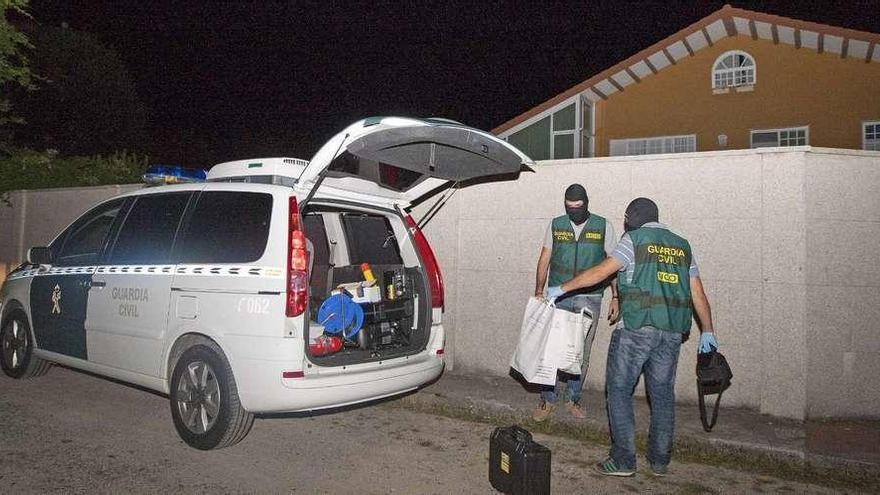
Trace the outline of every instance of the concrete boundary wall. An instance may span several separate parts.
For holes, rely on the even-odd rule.
[[[96,204],[108,198],[143,187],[137,183],[130,185],[117,185],[14,191],[9,194],[9,205],[0,201],[0,264],[19,264],[26,256],[27,250],[33,246],[45,246],[63,229],[80,215]]]
[[[469,372],[505,376],[517,338],[525,302],[534,289],[535,268],[545,228],[552,217],[562,214],[562,193],[569,183],[580,182],[588,189],[591,210],[609,218],[620,236],[624,209],[633,197],[649,196],[659,204],[662,220],[691,240],[712,305],[719,341],[734,370],[734,384],[724,396],[723,404],[750,407],[767,414],[798,419],[824,417],[880,417],[880,326],[880,266],[875,246],[880,245],[880,153],[800,147],[681,154],[546,161],[514,181],[490,182],[460,189],[424,229],[441,264],[446,284],[447,355],[451,367]],[[0,267],[21,262],[29,246],[47,244],[57,232],[96,202],[142,186],[126,185],[12,192],[12,207],[0,204]],[[682,346],[677,379],[678,400],[695,401],[696,337]],[[611,330],[605,321],[606,301],[585,386],[601,390],[604,386],[605,359]],[[416,219],[434,202],[430,199],[415,209]]]
[[[552,217],[563,214],[562,193],[571,182],[584,183],[590,198],[590,209],[612,220],[618,236],[622,234],[623,214],[630,199],[647,195],[659,204],[661,220],[690,239],[712,306],[720,343],[734,370],[734,384],[724,396],[723,403],[754,408],[763,413],[797,419],[832,416],[880,417],[880,329],[880,267],[875,247],[880,241],[880,153],[800,147],[682,154],[546,161],[514,181],[485,183],[461,189],[425,229],[446,277],[448,354],[455,369],[504,376],[517,339],[526,300],[533,293],[535,270],[545,228]],[[678,400],[695,401],[696,325],[693,337],[683,345],[677,375]],[[611,328],[606,323],[607,297],[586,386],[602,390]]]

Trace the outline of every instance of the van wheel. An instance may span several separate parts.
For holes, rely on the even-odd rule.
[[[173,421],[179,435],[188,445],[201,450],[219,449],[233,445],[242,440],[250,431],[254,417],[242,408],[239,399],[237,389],[230,365],[220,349],[213,342],[194,346],[184,352],[175,365],[170,386],[170,402]]]
[[[51,364],[33,354],[34,347],[29,325],[23,311],[14,311],[6,320],[0,330],[0,365],[7,376],[18,379],[37,377],[46,374]]]

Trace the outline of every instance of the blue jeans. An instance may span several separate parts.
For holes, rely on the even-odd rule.
[[[650,400],[651,416],[647,454],[647,461],[656,466],[666,466],[670,463],[674,432],[674,389],[677,364],[681,342],[681,334],[649,328],[633,330],[620,327],[613,332],[609,346],[606,373],[606,389],[609,424],[612,442],[610,456],[620,469],[636,469],[635,423],[633,407],[633,393],[640,375],[644,371],[646,389]]]
[[[593,320],[585,339],[580,375],[573,375],[562,372],[557,372],[557,379],[554,387],[545,386],[541,392],[542,400],[552,403],[557,402],[565,389],[565,400],[577,403],[581,400],[583,381],[589,365],[590,352],[598,324],[602,298],[590,297],[580,294],[565,298],[556,304],[556,308],[578,313],[585,307],[593,314]]]

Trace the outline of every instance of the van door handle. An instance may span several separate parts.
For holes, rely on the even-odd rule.
[[[96,281],[94,280],[90,282],[89,287],[92,288],[102,288],[106,287],[106,282],[104,281]]]

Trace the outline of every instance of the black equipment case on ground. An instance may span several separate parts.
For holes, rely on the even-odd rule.
[[[550,494],[551,482],[550,483],[551,452],[548,448],[533,441],[531,433],[518,426],[514,425],[507,427],[499,427],[494,430],[490,438],[489,473],[490,482],[495,489],[506,494],[522,495]]]

